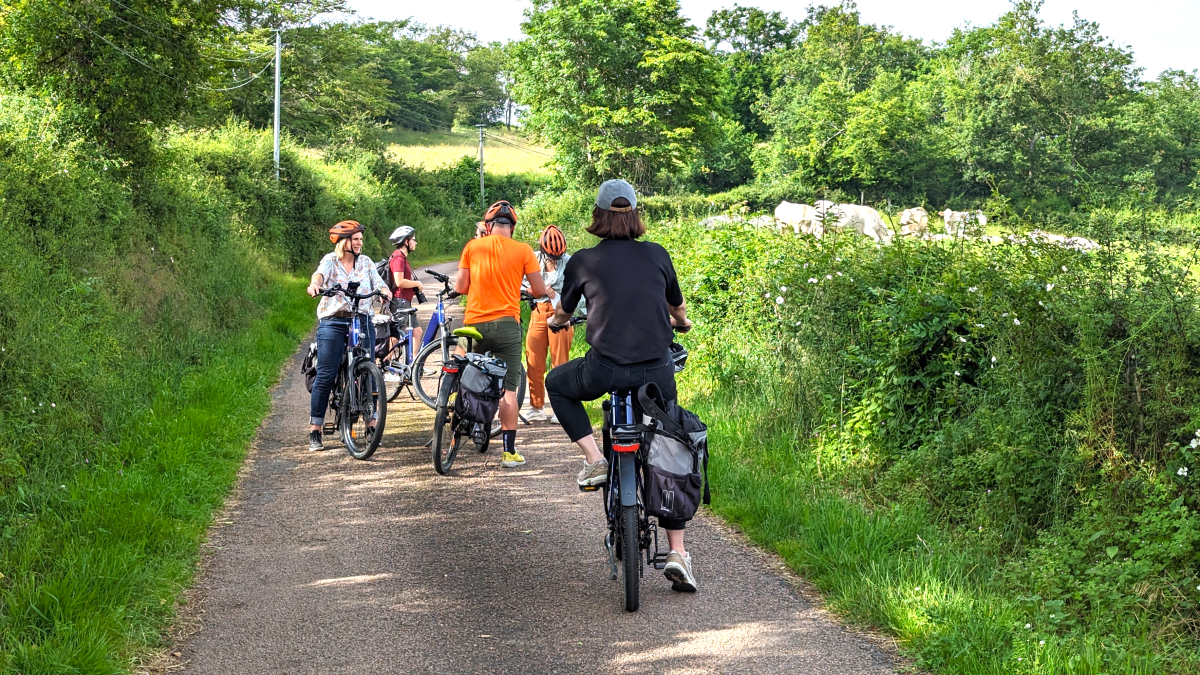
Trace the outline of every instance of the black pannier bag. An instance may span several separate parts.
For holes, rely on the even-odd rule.
[[[503,392],[503,380],[508,368],[503,361],[487,355],[471,353],[466,355],[467,362],[464,366],[460,378],[459,392],[455,405],[457,414],[462,418],[475,423],[490,425],[496,415]]]
[[[649,515],[679,520],[691,520],[701,503],[710,504],[710,496],[707,475],[708,450],[707,441],[707,426],[693,413],[679,406],[673,401],[664,401],[659,387],[654,383],[647,383],[637,390],[637,398],[642,414],[643,443],[648,452],[644,463],[645,481],[645,507]]]
[[[317,373],[317,352],[318,346],[316,342],[312,342],[301,366],[301,372],[304,374],[306,387],[309,392],[312,392]]]

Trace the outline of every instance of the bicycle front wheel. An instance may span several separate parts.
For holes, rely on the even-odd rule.
[[[428,343],[418,354],[412,365],[411,378],[418,397],[424,403],[431,408],[437,408],[436,400],[439,392],[442,379],[443,357],[441,342],[439,340]]]
[[[348,452],[355,459],[364,460],[373,455],[380,443],[386,422],[385,384],[383,374],[375,363],[367,360],[360,360],[354,364],[351,380],[347,385],[342,418],[342,436]]]
[[[434,436],[432,444],[432,458],[435,471],[441,475],[447,475],[456,457],[458,450],[462,443],[463,435],[459,422],[453,412],[453,401],[443,405],[439,405],[436,409],[434,429]]]
[[[638,509],[636,505],[620,507],[620,541],[622,553],[622,560],[623,588],[625,609],[630,612],[637,611],[640,605],[639,592],[641,559],[638,542]]]

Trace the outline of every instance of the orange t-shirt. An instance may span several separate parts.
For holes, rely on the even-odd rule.
[[[459,269],[468,269],[470,282],[464,320],[465,325],[488,322],[507,316],[520,320],[520,293],[522,281],[527,274],[540,272],[540,268],[532,248],[527,244],[499,235],[490,235],[469,241],[463,250],[459,264]]]

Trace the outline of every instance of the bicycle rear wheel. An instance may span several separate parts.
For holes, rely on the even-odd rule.
[[[620,536],[623,583],[623,590],[625,609],[630,612],[637,611],[640,605],[639,593],[640,589],[641,556],[639,555],[638,534],[638,510],[636,505],[620,507]]]
[[[441,344],[440,340],[435,340],[420,350],[412,365],[411,376],[414,388],[419,399],[429,407],[436,408],[436,400],[440,390],[443,362]]]
[[[405,367],[394,365],[397,361],[393,360],[387,367],[381,367],[383,374],[386,390],[386,401],[390,403],[394,401],[407,382],[408,378]]]
[[[385,384],[383,375],[376,364],[367,360],[362,360],[355,363],[351,379],[347,386],[342,417],[342,438],[350,455],[356,459],[364,460],[373,455],[381,440],[386,421]],[[374,428],[370,426],[371,420],[375,420]]]

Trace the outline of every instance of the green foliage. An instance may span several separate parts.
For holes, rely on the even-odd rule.
[[[212,76],[211,65],[225,51],[220,43],[225,35],[220,20],[222,13],[240,4],[235,0],[202,0],[184,3],[130,0],[120,3],[97,0],[65,3],[54,0],[15,0],[0,7],[0,83],[41,92],[83,107],[77,117],[121,155],[144,154],[153,127],[174,120],[189,110]]]
[[[1141,214],[1125,211],[1100,214],[1111,237],[1102,250],[1088,255],[1055,245],[928,244],[903,241],[882,249],[860,237],[794,238],[735,227],[712,231],[686,224],[654,231],[673,253],[691,315],[696,321],[685,388],[717,423],[717,508],[771,544],[831,593],[831,602],[852,616],[897,631],[924,666],[955,672],[1193,672],[1200,633],[1195,613],[1200,603],[1200,486],[1195,480],[1200,428],[1200,289],[1195,248],[1178,248],[1140,226]]]
[[[712,113],[717,99],[719,70],[711,55],[693,39],[696,31],[681,17],[677,0],[564,2],[559,0],[537,0],[522,27],[528,38],[514,46],[518,99],[530,107],[523,122],[554,145],[562,169],[573,178],[587,182],[619,176],[649,187],[665,172],[677,173],[686,168],[717,131]]]
[[[269,407],[269,391],[281,364],[312,326],[314,302],[303,293],[303,280],[278,273],[279,267],[308,273],[330,246],[325,234],[331,223],[350,217],[366,223],[368,256],[384,254],[387,234],[401,221],[419,227],[424,257],[457,252],[472,232],[474,219],[462,197],[478,182],[472,165],[430,175],[384,162],[369,152],[348,152],[336,163],[285,141],[281,182],[274,183],[270,135],[237,124],[206,132],[172,133],[133,178],[68,122],[80,114],[73,106],[5,93],[0,103],[0,232],[10,244],[0,251],[0,590],[0,670],[7,672],[126,672],[170,618],[177,594],[190,583],[201,539],[234,480],[246,447]],[[534,187],[513,177],[506,187],[516,194]]]
[[[704,35],[717,53],[729,76],[729,85],[725,94],[730,98],[729,106],[736,120],[747,133],[759,138],[767,138],[770,130],[758,113],[759,104],[772,95],[778,74],[768,63],[768,56],[773,53],[793,48],[802,28],[789,22],[778,12],[765,12],[759,8],[735,7],[717,10],[709,17]]]

